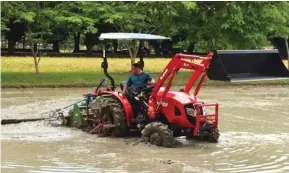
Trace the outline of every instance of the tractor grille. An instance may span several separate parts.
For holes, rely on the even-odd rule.
[[[188,121],[192,123],[192,125],[195,125],[196,121],[196,118],[194,113],[192,117],[192,114],[187,110],[194,110],[194,112],[196,111],[195,108],[196,107],[192,104],[187,104],[189,105],[185,105],[184,109],[185,107],[186,116],[188,120]],[[200,115],[203,115],[203,111],[202,106],[200,110]]]

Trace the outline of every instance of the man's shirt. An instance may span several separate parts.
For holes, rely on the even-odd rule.
[[[150,74],[145,72],[142,72],[142,73],[138,75],[134,74],[130,76],[127,82],[127,84],[130,88],[132,86],[138,88],[136,87],[140,87],[144,86],[148,84],[148,82],[152,80],[152,78]]]

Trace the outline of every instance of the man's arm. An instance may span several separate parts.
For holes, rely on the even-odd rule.
[[[149,73],[146,73],[147,75],[148,84],[155,84],[155,79],[153,78],[152,77]]]
[[[125,96],[128,86],[131,86],[132,85],[132,81],[130,76],[127,82],[124,86],[122,93],[124,96]]]
[[[153,77],[149,83],[154,84],[156,83],[154,78]]]
[[[122,92],[123,95],[125,95],[128,87],[127,83],[126,86],[125,84]]]

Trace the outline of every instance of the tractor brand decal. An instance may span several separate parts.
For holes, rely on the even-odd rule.
[[[160,79],[162,80],[166,74],[168,70],[167,68],[161,76]]]
[[[162,102],[157,102],[158,105],[160,105],[160,103],[163,107],[167,107],[168,105],[168,103]]]
[[[189,67],[190,65],[191,64],[185,63],[184,62],[184,67]]]

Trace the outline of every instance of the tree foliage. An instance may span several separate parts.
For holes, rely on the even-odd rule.
[[[196,41],[198,46],[206,50],[219,49],[240,49],[259,48],[269,44],[268,39],[272,37],[279,36],[285,37],[289,35],[288,21],[288,12],[286,12],[286,5],[288,9],[288,2],[226,2],[197,2],[197,8],[190,11],[190,16],[196,16],[190,20],[188,20],[187,28],[189,32],[189,39]]]
[[[80,39],[81,34],[92,34],[96,32],[98,30],[94,26],[97,21],[98,21],[97,14],[97,9],[93,9],[99,4],[96,2],[91,2],[76,1],[72,2],[63,2],[59,4],[55,8],[58,14],[55,19],[57,23],[57,25],[61,28],[65,28],[73,35],[75,43],[74,49],[74,53],[79,51],[79,47]]]
[[[157,34],[161,34],[169,36],[174,34],[174,33],[178,32],[178,26],[174,25],[174,21],[175,21],[179,14],[178,12],[188,7],[193,8],[193,3],[189,3],[185,4],[178,2],[140,2],[112,2],[106,3],[101,9],[101,19],[105,21],[105,23],[109,23],[114,25],[116,29],[120,32],[129,32],[142,33]],[[134,63],[134,59],[138,53],[139,47],[139,43],[136,41],[125,41],[125,43],[128,48],[129,53],[132,59],[132,63]]]
[[[74,49],[75,53],[79,51],[80,38],[85,37],[84,42],[89,52],[91,52],[94,45],[99,44],[97,38],[100,33],[112,31],[125,32],[136,32],[158,34],[172,37],[172,43],[182,48],[200,51],[210,51],[214,49],[249,49],[260,48],[264,46],[269,45],[271,40],[276,37],[280,37],[288,39],[289,31],[289,2],[261,1],[260,2],[240,1],[211,2],[209,1],[183,2],[133,1],[111,1],[95,2],[91,1],[87,2],[83,1],[63,2],[33,2],[9,1],[1,3],[1,32],[9,40],[11,48],[25,35],[28,40],[33,40],[36,44],[42,42],[51,42],[57,44],[72,35],[75,43]],[[130,56],[133,58],[138,54],[138,42],[126,43],[129,49]],[[151,43],[157,48],[160,44],[156,42]]]

